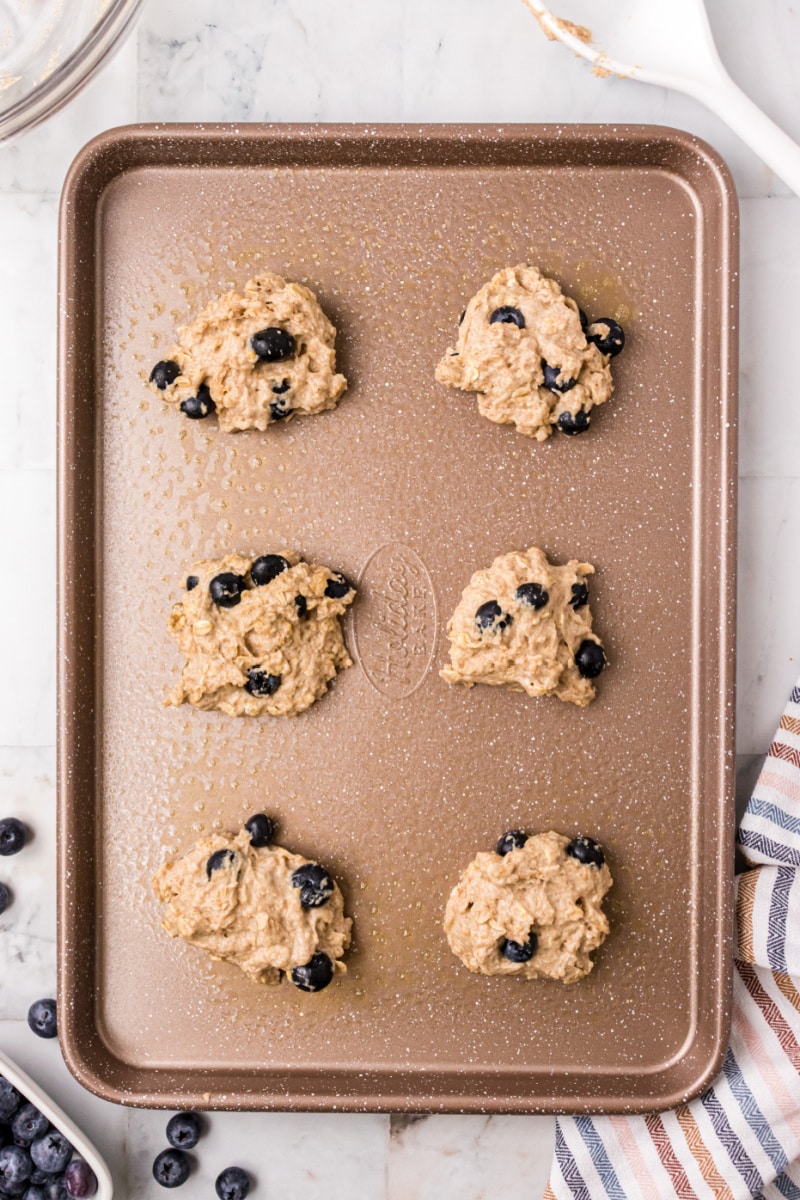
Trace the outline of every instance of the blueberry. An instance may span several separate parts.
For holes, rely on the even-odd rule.
[[[97,1179],[90,1166],[83,1160],[75,1159],[67,1166],[64,1176],[65,1187],[68,1196],[77,1200],[83,1200],[94,1195],[97,1190]]]
[[[216,410],[216,405],[210,394],[209,388],[205,384],[201,384],[195,396],[189,397],[180,403],[180,409],[190,420],[203,419]]]
[[[46,1191],[44,1187],[38,1184],[29,1184],[23,1194],[22,1200],[48,1200]],[[69,1197],[69,1195],[64,1189],[64,1196]]]
[[[20,1184],[24,1185],[31,1175],[33,1168],[31,1156],[27,1149],[13,1145],[9,1145],[0,1150],[0,1192],[5,1191],[8,1186],[15,1187]]]
[[[186,577],[185,586],[187,591],[192,591],[198,586],[199,582],[199,577],[195,575],[190,575]]]
[[[60,1174],[53,1176],[48,1176],[43,1186],[45,1200],[70,1200],[64,1182],[64,1176]]]
[[[599,642],[585,638],[580,644],[574,656],[575,662],[580,675],[585,678],[594,678],[600,675],[606,664],[606,660],[602,646]]]
[[[244,826],[250,836],[251,845],[256,848],[262,848],[271,844],[273,840],[275,831],[275,824],[273,820],[263,813],[251,815]]]
[[[11,896],[8,888],[6,884],[0,882],[0,916],[4,913],[10,904]]]
[[[512,851],[523,847],[528,839],[529,835],[519,830],[511,830],[502,835],[497,844],[496,851],[498,855],[504,856]]]
[[[224,608],[232,608],[240,603],[241,595],[247,588],[245,577],[229,572],[224,572],[211,579],[209,586],[209,590],[212,601],[218,606]]]
[[[276,327],[268,327],[258,332],[251,337],[250,344],[259,359],[264,362],[275,362],[287,360],[295,355],[296,344],[293,335],[286,330]]]
[[[32,1185],[41,1186],[45,1185],[53,1177],[39,1168],[34,1168],[30,1177],[29,1183]]]
[[[201,1124],[199,1115],[194,1112],[179,1112],[169,1119],[166,1129],[167,1140],[172,1147],[185,1150],[194,1148],[197,1144],[201,1135]],[[254,820],[268,820],[264,816],[258,816]],[[254,840],[251,834],[251,842],[255,844]]]
[[[579,308],[578,312],[582,330],[585,336],[588,329],[589,322],[586,314],[583,310]]]
[[[308,863],[295,870],[292,875],[292,886],[296,889],[300,889],[300,902],[302,907],[306,909],[319,907],[326,903],[333,894],[334,888],[333,880],[327,871],[318,864]]]
[[[220,1200],[245,1200],[250,1190],[250,1179],[248,1175],[243,1169],[234,1166],[227,1168],[220,1173],[215,1182],[215,1190]]]
[[[158,389],[163,391],[167,387],[171,385],[180,374],[180,368],[178,364],[172,360],[161,360],[154,365],[149,377],[149,381],[154,384]]]
[[[235,863],[236,859],[236,855],[233,850],[226,848],[222,848],[212,853],[206,863],[206,873],[209,880],[214,872]]]
[[[10,1125],[4,1122],[0,1122],[0,1148],[1,1148],[11,1143],[13,1139]]]
[[[263,586],[269,583],[280,574],[289,569],[291,564],[285,557],[277,554],[268,554],[256,558],[251,567],[251,579],[256,586]]]
[[[27,831],[22,822],[12,817],[0,820],[0,855],[5,856],[15,855],[24,847],[27,837]]]
[[[481,605],[476,611],[474,620],[477,627],[480,632],[493,629],[502,630],[512,623],[512,616],[504,613],[497,601],[491,600]]]
[[[252,695],[259,697],[267,697],[273,695],[280,686],[282,677],[276,674],[270,674],[251,667],[248,671],[248,681],[244,686],[245,690]]]
[[[289,416],[291,411],[291,408],[287,400],[282,399],[271,402],[269,406],[270,415],[273,421],[279,421]]]
[[[584,582],[572,584],[571,591],[571,597],[569,601],[570,606],[576,610],[584,606],[588,603],[589,596],[588,585]]]
[[[308,610],[307,598],[303,594],[298,594],[294,597],[294,601],[298,617],[301,619],[307,616]]]
[[[27,1016],[28,1025],[37,1036],[44,1038],[53,1038],[57,1036],[57,1008],[55,999],[45,998],[35,1002],[30,1006]]]
[[[36,1166],[50,1174],[55,1174],[63,1171],[73,1154],[73,1149],[67,1138],[58,1130],[52,1129],[44,1135],[33,1142],[30,1151],[30,1156]]]
[[[577,382],[577,378],[568,378],[559,382],[560,367],[553,367],[544,360],[542,364],[544,379],[544,387],[554,392],[561,393],[565,393],[572,389]]]
[[[581,408],[574,414],[565,411],[560,414],[558,420],[558,427],[561,432],[570,435],[576,435],[587,431],[591,423],[591,419],[589,415],[585,410]]]
[[[466,307],[461,313],[458,322],[459,327],[463,322],[465,318],[466,314]]]
[[[25,1103],[16,1113],[11,1124],[12,1132],[15,1143],[20,1146],[29,1146],[32,1142],[46,1133],[50,1126],[49,1120],[32,1103]]]
[[[283,394],[290,390],[290,381],[285,379],[280,383],[272,383],[271,388],[272,392],[279,395]]]
[[[622,327],[614,320],[610,318],[601,318],[591,324],[586,336],[588,342],[593,342],[602,354],[613,357],[619,354],[625,346],[625,336]]]
[[[21,1098],[20,1094],[7,1079],[0,1074],[0,1121],[4,1122],[8,1122],[17,1110],[21,1102]]]
[[[520,329],[525,328],[525,319],[522,313],[518,308],[511,306],[501,306],[493,311],[489,319],[491,323],[513,323]]]
[[[602,847],[592,839],[586,836],[580,835],[571,841],[566,848],[566,853],[581,863],[599,868],[603,866],[606,861]]]
[[[546,606],[549,600],[549,594],[543,586],[537,583],[532,582],[522,584],[516,589],[515,596],[522,606],[532,608],[536,610],[540,609]]]
[[[536,953],[538,946],[538,938],[535,932],[531,930],[527,942],[519,943],[509,939],[504,939],[500,944],[500,951],[505,958],[514,963],[524,963],[529,961]]]
[[[312,993],[322,990],[328,986],[333,977],[333,965],[328,955],[318,950],[307,964],[293,968],[290,977],[293,984],[303,991]]]
[[[183,1185],[189,1176],[190,1170],[190,1161],[186,1154],[180,1149],[171,1148],[161,1152],[154,1161],[152,1169],[153,1176],[160,1185],[167,1188],[173,1188]]]
[[[325,589],[325,595],[330,598],[337,599],[344,598],[352,590],[352,586],[343,574],[339,572],[334,572],[328,580]]]

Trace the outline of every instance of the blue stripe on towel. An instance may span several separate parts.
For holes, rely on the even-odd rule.
[[[800,835],[800,817],[793,815],[777,805],[760,799],[754,796],[748,804],[746,816],[756,816],[768,820],[776,826],[790,834]]]
[[[775,864],[783,863],[796,867],[800,867],[800,852],[749,829],[745,828],[739,831],[739,844],[744,848],[754,850],[773,860]]]
[[[769,1123],[762,1113],[752,1092],[746,1082],[732,1050],[729,1049],[724,1060],[723,1071],[733,1094],[748,1125],[753,1131],[776,1171],[780,1173],[788,1163],[788,1156],[776,1138]]]
[[[584,1116],[575,1117],[575,1124],[581,1135],[590,1153],[593,1163],[608,1196],[613,1200],[626,1200],[626,1193],[620,1184],[619,1180],[607,1154],[605,1146],[591,1118]]]

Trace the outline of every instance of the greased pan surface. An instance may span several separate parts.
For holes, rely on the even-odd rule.
[[[61,216],[60,383],[60,983],[62,1046],[71,1069],[85,1085],[110,1099],[151,1106],[472,1111],[609,1111],[661,1109],[698,1090],[717,1067],[727,1038],[731,930],[735,443],[736,203],[728,173],[713,151],[684,133],[653,127],[270,127],[135,127],[103,134],[79,155],[65,187]],[[360,581],[346,637],[357,662],[299,719],[238,719],[161,704],[181,665],[165,622],[194,558],[278,551],[289,546]],[[281,844],[327,864],[341,883],[356,927],[348,974],[318,996],[262,987],[164,934],[149,879],[163,860],[211,829],[234,828],[259,809],[276,817]],[[613,364],[617,392],[585,436],[535,443],[479,417],[474,397],[439,386],[433,376],[466,301],[498,268],[524,261],[540,265],[593,317],[613,315],[626,327],[627,349]],[[145,377],[181,324],[214,296],[267,268],[311,286],[338,329],[338,360],[351,385],[337,410],[256,433],[221,435],[213,420],[189,423],[146,388]],[[593,833],[606,847],[615,882],[608,906],[612,930],[588,979],[573,986],[471,976],[450,953],[440,924],[447,895],[467,862],[508,828]],[[500,553],[529,545],[596,564],[591,604],[610,662],[588,710],[487,687],[452,689],[437,677],[447,655],[445,625],[470,575]]]

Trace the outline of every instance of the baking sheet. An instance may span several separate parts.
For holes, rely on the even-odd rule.
[[[62,1048],[73,1072],[90,1089],[123,1103],[172,1106],[432,1111],[625,1111],[664,1108],[697,1091],[716,1069],[727,1038],[731,917],[736,208],[730,177],[715,153],[689,135],[657,127],[143,126],[104,133],[80,154],[65,185],[61,222],[60,383],[60,978]],[[160,704],[181,666],[165,621],[193,559],[288,547],[360,581],[346,637],[357,661],[316,706],[295,720],[240,720]],[[235,828],[258,809],[275,816],[282,845],[328,864],[342,885],[356,928],[346,976],[319,995],[256,987],[237,972],[164,935],[148,881],[163,859],[214,828]],[[613,315],[626,327],[627,349],[613,364],[616,392],[585,436],[535,443],[479,417],[474,397],[441,387],[432,376],[466,301],[498,268],[524,260],[555,276],[592,318]],[[336,411],[258,432],[222,436],[212,421],[188,423],[144,386],[149,367],[169,349],[174,330],[212,297],[267,268],[311,286],[338,329],[337,359],[351,386]],[[450,953],[440,923],[446,897],[467,861],[508,828],[592,833],[605,845],[616,883],[607,905],[613,929],[587,980],[573,986],[471,976]],[[436,674],[448,655],[444,627],[471,573],[504,551],[536,544],[558,562],[573,557],[596,564],[592,612],[611,663],[588,710],[490,688],[449,689]]]

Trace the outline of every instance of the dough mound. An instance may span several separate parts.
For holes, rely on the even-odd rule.
[[[204,710],[218,710],[233,716],[294,715],[303,711],[323,695],[337,671],[353,665],[344,642],[340,619],[356,592],[339,573],[300,560],[299,555],[271,556],[281,572],[259,586],[250,572],[266,561],[230,554],[221,559],[196,562],[187,578],[185,597],[172,608],[168,629],[186,659],[180,680],[165,702],[169,706],[187,702]],[[222,605],[213,598],[214,588],[218,593],[222,576]],[[238,596],[230,594],[242,588]]]
[[[601,643],[592,632],[592,618],[588,603],[587,578],[594,573],[593,565],[572,560],[564,566],[554,566],[540,549],[533,547],[524,551],[507,553],[496,558],[490,568],[474,573],[446,629],[450,642],[450,665],[439,672],[448,683],[504,685],[533,697],[553,694],[563,701],[585,707],[596,697],[592,680],[606,665]]]
[[[334,973],[347,971],[345,965],[339,961],[350,944],[352,920],[344,915],[343,895],[333,880],[331,896],[317,907],[302,907],[300,889],[292,884],[292,874],[309,861],[276,845],[254,848],[246,829],[234,836],[223,832],[202,838],[184,857],[165,863],[152,879],[155,896],[167,905],[161,924],[166,932],[206,951],[212,958],[236,964],[253,982],[279,984],[283,975],[309,963],[320,951],[330,959]],[[212,855],[220,865],[209,870]]]
[[[540,442],[548,438],[556,425],[571,434],[588,429],[590,409],[607,401],[614,391],[609,358],[584,336],[577,302],[563,294],[558,284],[532,266],[520,265],[501,270],[470,299],[460,324],[456,346],[449,349],[436,368],[436,379],[447,385],[477,393],[480,414],[499,424],[515,424],[519,432]],[[545,386],[544,365],[557,371],[553,388]],[[514,310],[503,319],[490,320],[501,309]],[[567,390],[557,390],[572,380],[577,381]]]
[[[522,846],[505,853],[480,852],[468,866],[448,899],[443,926],[453,952],[471,972],[489,975],[516,975],[527,979],[546,978],[572,983],[586,976],[594,966],[589,954],[604,942],[610,927],[600,905],[613,882],[608,866],[582,862],[566,853],[571,839],[552,831],[528,837]],[[517,958],[525,958],[525,943],[530,951],[531,935],[535,934],[534,950],[527,961],[515,961],[504,953],[506,942],[517,943]]]
[[[298,414],[315,414],[334,407],[347,386],[345,376],[335,373],[335,331],[311,290],[267,272],[247,282],[241,295],[233,290],[212,301],[195,319],[178,331],[178,340],[168,357],[181,371],[161,392],[165,399],[179,407],[185,403],[187,416],[203,384],[214,404],[194,416],[216,411],[220,430],[230,432],[251,429],[263,430],[276,421],[286,421]],[[263,330],[287,331],[295,342],[289,356],[272,362],[257,356],[250,339]]]

